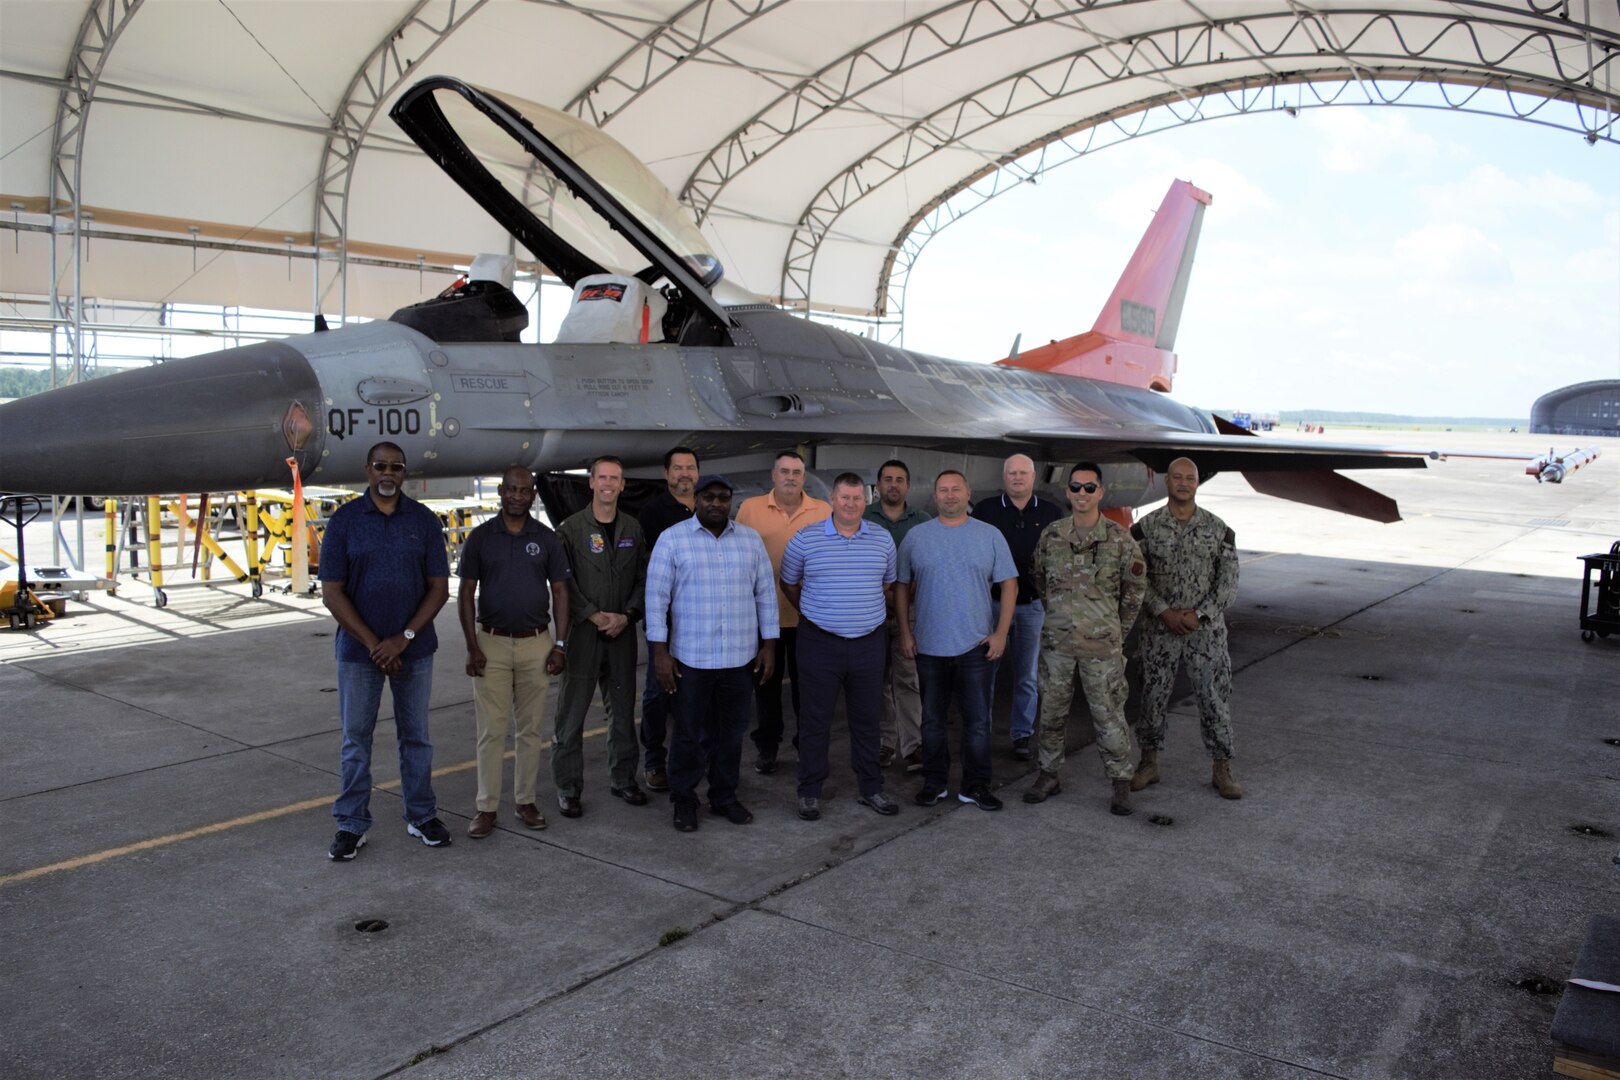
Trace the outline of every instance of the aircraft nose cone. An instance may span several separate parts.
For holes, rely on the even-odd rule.
[[[0,489],[41,494],[129,495],[230,490],[291,483],[286,458],[297,455],[301,473],[307,474],[318,458],[324,430],[318,422],[322,392],[313,370],[301,352],[279,342],[267,342],[90,380],[0,406]]]

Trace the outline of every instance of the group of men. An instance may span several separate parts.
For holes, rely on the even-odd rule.
[[[1036,804],[1060,792],[1067,720],[1076,676],[1088,701],[1116,815],[1132,813],[1129,794],[1159,780],[1166,708],[1177,669],[1184,663],[1196,688],[1214,786],[1228,799],[1243,794],[1231,772],[1230,677],[1223,612],[1236,597],[1237,565],[1233,532],[1194,502],[1200,475],[1187,458],[1172,463],[1166,478],[1170,502],[1128,531],[1100,512],[1106,493],[1096,464],[1078,463],[1067,477],[1069,514],[1035,494],[1035,463],[1021,454],[1005,461],[1002,492],[973,506],[967,477],[948,469],[934,480],[935,518],[909,506],[910,470],[896,459],[879,467],[872,506],[861,475],[838,474],[825,502],[806,493],[804,458],[786,450],[773,461],[771,490],[732,509],[734,489],[724,475],[702,475],[694,451],[678,446],[664,456],[665,487],[633,517],[619,510],[625,467],[609,455],[590,464],[590,504],[551,529],[534,518],[535,476],[514,466],[499,481],[500,513],[470,532],[461,550],[459,611],[475,698],[477,791],[469,837],[488,838],[499,823],[507,728],[512,725],[514,814],[527,829],[547,827],[536,796],[550,679],[561,675],[551,766],[562,816],[583,815],[583,720],[598,691],[607,705],[609,793],[634,807],[648,804],[647,790],[669,794],[677,831],[698,829],[702,789],[711,814],[742,825],[753,819],[738,797],[743,740],[753,717],[756,773],[775,774],[787,730],[784,683],[792,710],[799,818],[820,819],[833,715],[842,694],[858,803],[886,816],[900,809],[884,789],[885,768],[922,774],[914,802],[928,807],[949,797],[951,705],[961,716],[959,801],[993,811],[1003,806],[993,792],[989,732],[998,669],[1011,682],[1013,756],[1040,764],[1024,801]],[[451,843],[433,796],[427,718],[436,614],[447,600],[449,568],[437,518],[400,491],[406,457],[386,441],[367,454],[367,490],[330,518],[319,563],[324,600],[336,619],[343,773],[331,859],[353,859],[368,831],[372,734],[384,682],[392,687],[407,831],[431,847]],[[1123,642],[1144,605],[1142,710],[1135,726],[1142,758],[1131,765]],[[643,623],[648,660],[638,739],[634,683],[637,621]]]

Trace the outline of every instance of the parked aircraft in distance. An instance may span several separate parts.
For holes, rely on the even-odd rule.
[[[539,471],[553,516],[568,485],[563,474],[609,452],[633,467],[654,466],[677,443],[697,449],[707,468],[763,475],[777,449],[796,445],[823,479],[846,469],[870,476],[884,459],[900,455],[924,483],[943,467],[962,469],[976,489],[993,490],[1005,455],[1024,451],[1037,462],[1040,483],[1060,486],[1075,459],[1102,461],[1111,506],[1130,508],[1164,497],[1161,475],[1173,458],[1189,454],[1207,474],[1238,470],[1261,492],[1381,521],[1399,520],[1394,502],[1333,470],[1422,466],[1430,453],[1255,436],[1167,397],[1177,362],[1173,347],[1208,193],[1175,181],[1091,331],[993,364],[957,362],[883,345],[786,312],[733,285],[689,215],[626,148],[573,116],[435,76],[408,89],[390,113],[408,135],[549,270],[580,290],[556,343],[523,344],[527,312],[505,283],[478,279],[378,321],[236,348],[73,385],[0,406],[0,485],[22,492],[119,495],[229,490],[288,483],[290,462],[306,483],[361,482],[366,449],[385,438],[404,448],[413,477],[488,475],[518,463]]]

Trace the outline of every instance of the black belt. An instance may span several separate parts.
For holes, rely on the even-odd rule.
[[[486,625],[482,627],[485,632],[494,636],[510,638],[526,638],[543,636],[550,626],[542,626],[537,629],[513,632]]]
[[[825,635],[847,641],[858,641],[881,631],[885,628],[883,623],[864,634],[853,637],[847,637],[821,627],[800,613],[800,625],[809,627]]]

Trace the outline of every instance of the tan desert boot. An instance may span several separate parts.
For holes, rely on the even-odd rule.
[[[1223,798],[1233,800],[1241,799],[1244,791],[1232,773],[1230,760],[1213,762],[1212,783]]]
[[[1140,791],[1152,784],[1159,782],[1160,776],[1158,761],[1159,751],[1144,749],[1141,755],[1141,760],[1129,785],[1131,791]]]

